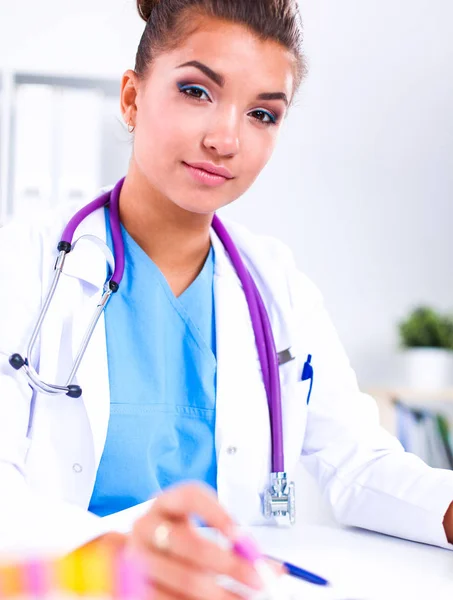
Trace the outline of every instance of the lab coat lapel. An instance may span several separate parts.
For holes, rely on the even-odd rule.
[[[215,252],[215,300],[217,359],[216,448],[218,466],[218,491],[219,499],[239,522],[246,523],[261,522],[262,493],[269,481],[270,465],[270,430],[269,413],[248,306],[240,282],[220,241],[214,233],[211,237]]]

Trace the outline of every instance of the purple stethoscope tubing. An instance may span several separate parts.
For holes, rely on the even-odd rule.
[[[277,473],[284,473],[283,429],[282,418],[281,392],[278,357],[270,321],[263,301],[255,282],[243,261],[235,244],[218,216],[214,215],[212,227],[224,246],[229,256],[243,287],[251,319],[265,388],[268,401],[271,428],[272,446],[272,472]],[[115,260],[115,268],[109,283],[116,292],[123,276],[125,264],[124,251],[119,212],[119,198],[124,181],[123,177],[111,191],[107,192],[83,208],[75,214],[64,229],[60,243],[72,245],[74,234],[81,222],[93,212],[106,205],[110,206],[110,220]]]
[[[255,283],[250,273],[244,264],[237,248],[218,216],[214,215],[212,226],[225,248],[229,256],[243,287],[249,310],[265,387],[268,400],[271,427],[272,447],[272,473],[284,473],[283,430],[281,400],[281,393],[278,357],[269,318],[261,296]]]
[[[124,274],[125,262],[125,258],[124,245],[122,237],[119,213],[119,202],[120,194],[124,181],[123,177],[115,186],[112,190],[105,193],[78,211],[71,219],[63,231],[60,244],[65,244],[72,245],[75,232],[78,227],[90,214],[107,205],[110,205],[110,223],[114,250],[115,264],[115,268],[110,280],[118,287]]]

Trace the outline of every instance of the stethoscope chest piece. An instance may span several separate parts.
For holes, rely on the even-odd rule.
[[[287,473],[271,473],[271,484],[269,488],[265,490],[264,497],[264,515],[266,518],[277,517],[288,517],[291,525],[295,525],[296,517],[295,486],[294,482],[288,482]]]

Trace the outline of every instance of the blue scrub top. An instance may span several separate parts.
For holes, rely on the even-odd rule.
[[[125,273],[118,292],[112,297],[105,310],[105,321],[110,387],[110,416],[106,443],[99,467],[89,510],[101,517],[146,501],[170,485],[186,480],[203,481],[216,490],[217,468],[215,449],[216,361],[213,276],[214,270],[214,252],[212,247],[200,275],[177,299],[158,268],[122,226],[125,249]],[[107,244],[113,249],[109,218],[106,210]]]

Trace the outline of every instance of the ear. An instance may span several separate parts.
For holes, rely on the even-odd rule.
[[[136,101],[138,90],[139,79],[134,70],[127,70],[122,77],[121,85],[120,106],[124,121],[129,126],[135,127],[137,110]]]

